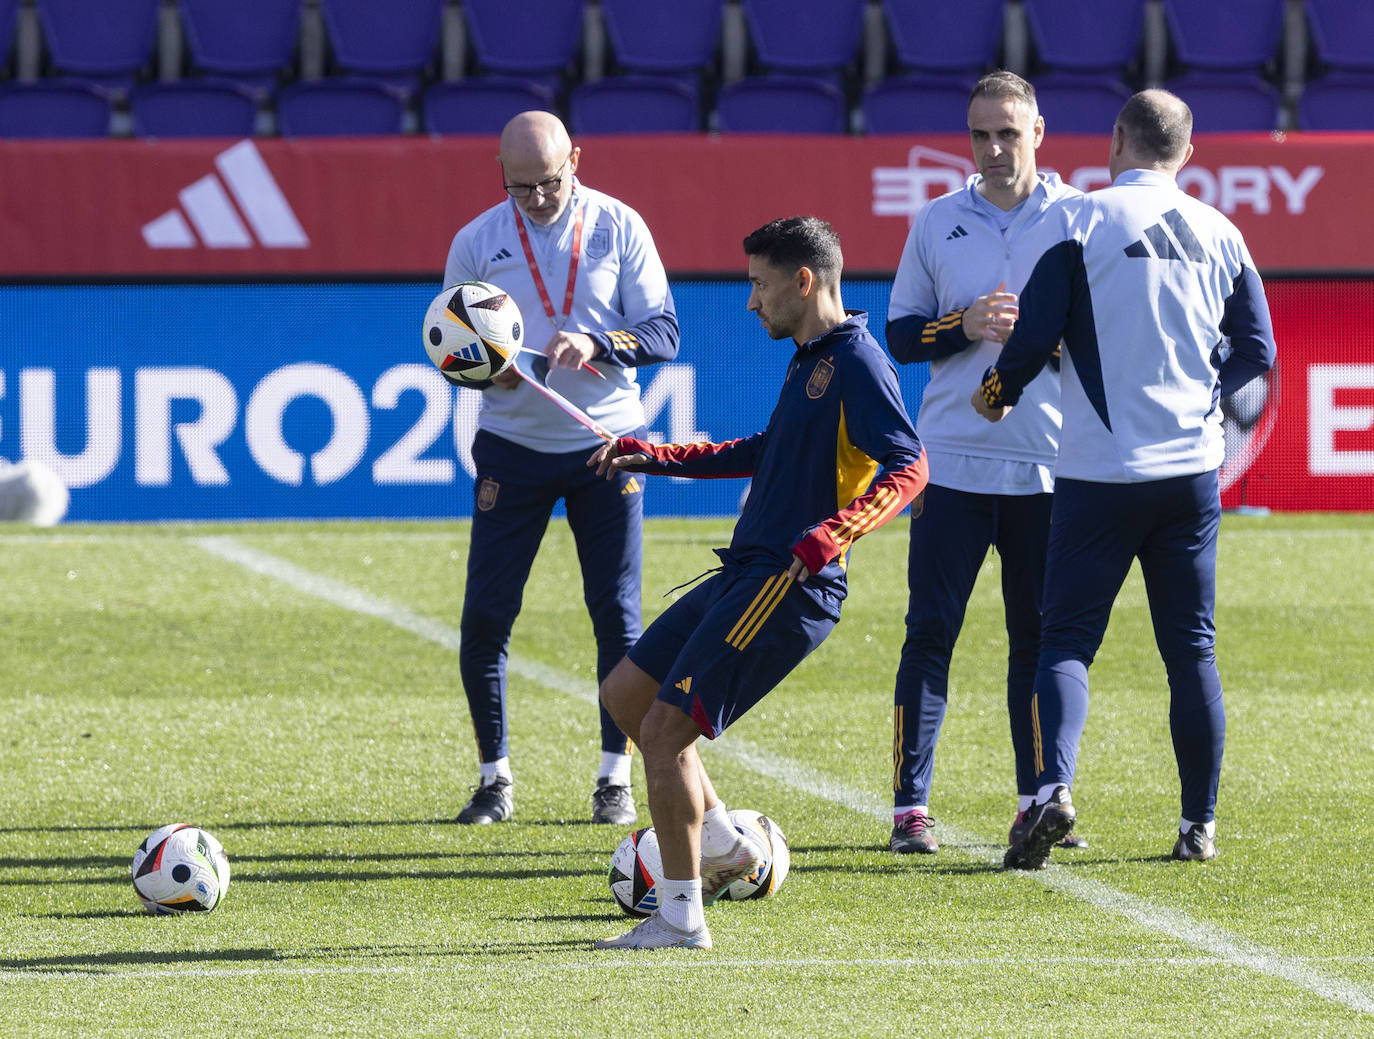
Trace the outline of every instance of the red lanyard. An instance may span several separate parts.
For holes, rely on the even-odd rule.
[[[572,249],[565,296],[561,315],[556,313],[535,259],[519,207],[512,198],[511,203],[520,240],[525,257],[545,311],[556,330],[561,330],[571,313],[576,279],[580,258],[580,250],[585,204],[578,204],[575,209]]]

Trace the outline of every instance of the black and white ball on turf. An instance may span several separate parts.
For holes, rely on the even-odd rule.
[[[616,849],[611,860],[608,879],[613,898],[622,911],[631,916],[648,917],[659,907],[657,885],[663,874],[660,852],[654,828],[646,827],[637,830],[627,836]]]
[[[230,868],[227,856],[220,842],[204,830],[184,823],[173,823],[155,830],[137,847],[132,860],[132,878],[136,895],[147,912],[160,915],[187,912],[203,912],[212,910],[223,901],[230,882]]]
[[[728,813],[731,820],[739,829],[753,833],[762,841],[765,849],[765,861],[757,871],[730,884],[725,890],[723,897],[735,901],[762,898],[774,893],[780,888],[790,868],[790,848],[782,831],[773,820],[759,812],[750,810],[733,810]]]
[[[459,283],[443,290],[428,307],[422,331],[423,341],[428,357],[449,381],[458,384],[484,383],[505,371],[513,362],[523,340],[523,324],[518,306],[509,295],[494,285],[476,281]]]

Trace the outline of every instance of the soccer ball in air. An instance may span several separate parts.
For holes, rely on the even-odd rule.
[[[523,324],[518,306],[502,289],[485,282],[462,282],[444,289],[428,307],[422,332],[424,345],[430,359],[448,380],[457,384],[485,382],[505,371],[512,363],[523,341]]]
[[[609,883],[612,895],[617,904],[627,915],[640,917],[649,916],[658,908],[657,882],[662,878],[661,855],[653,826],[636,830],[625,838],[612,855],[609,873]]]
[[[764,863],[757,871],[730,884],[725,890],[723,897],[735,901],[763,898],[777,891],[785,879],[790,867],[790,848],[782,831],[769,817],[753,810],[731,810],[728,816],[739,829],[751,832],[761,839],[766,850]]]
[[[186,912],[203,912],[213,910],[223,899],[230,883],[230,868],[227,856],[220,842],[204,830],[184,823],[173,823],[155,830],[137,847],[132,860],[133,887],[140,902],[148,912],[159,915]]]

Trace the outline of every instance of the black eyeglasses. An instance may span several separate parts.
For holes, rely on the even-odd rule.
[[[547,197],[555,194],[560,190],[563,178],[561,173],[571,160],[571,152],[558,169],[556,175],[534,184],[518,183],[506,183],[502,185],[510,196],[519,200],[526,200],[537,190],[543,196]]]

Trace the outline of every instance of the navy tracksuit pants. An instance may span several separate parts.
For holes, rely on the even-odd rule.
[[[913,507],[909,556],[909,610],[894,695],[894,803],[899,807],[929,803],[935,748],[947,707],[950,662],[972,590],[990,546],[996,548],[1001,559],[1002,588],[1009,647],[1006,688],[1018,793],[1033,794],[1036,788],[1030,709],[1033,684],[1040,647],[1040,605],[1052,494],[1018,496],[968,493],[931,484],[924,491],[919,512]]]
[[[562,498],[580,562],[583,592],[597,646],[597,675],[599,684],[641,635],[641,549],[644,475],[620,472],[609,481],[585,465],[592,448],[566,453],[546,453],[531,450],[481,430],[472,444],[477,473],[466,585],[461,620],[460,670],[482,762],[509,755],[505,669],[510,635],[521,606],[524,588],[555,504]],[[602,751],[625,752],[629,742],[600,707]],[[643,428],[629,435],[644,437]]]
[[[1036,678],[1034,711],[1043,741],[1036,744],[1040,784],[1074,783],[1078,745],[1088,712],[1088,669],[1104,637],[1111,608],[1135,558],[1140,560],[1156,642],[1166,669],[1170,691],[1169,721],[1181,785],[1181,816],[1193,823],[1213,820],[1225,735],[1223,694],[1215,660],[1215,567],[1220,514],[1218,475],[1214,472],[1139,483],[1119,484],[1057,479],[1045,588],[1042,650]]]

